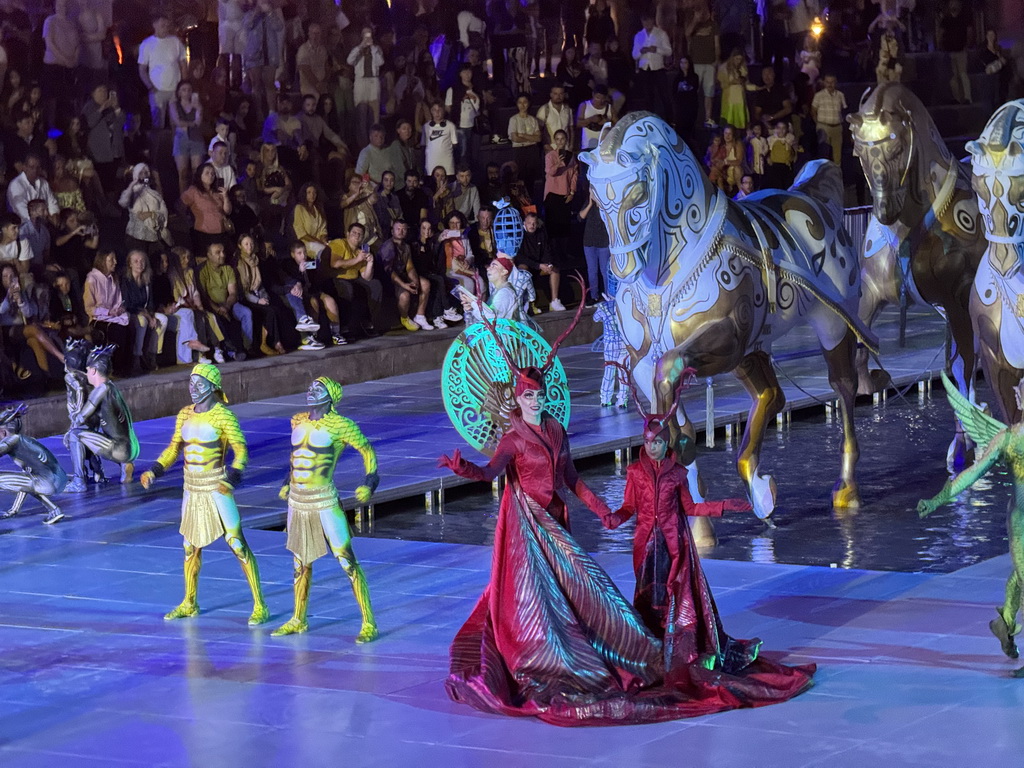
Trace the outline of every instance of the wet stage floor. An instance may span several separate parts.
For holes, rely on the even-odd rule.
[[[112,485],[78,499],[60,498],[70,517],[53,527],[43,526],[37,504],[0,527],[0,766],[392,766],[410,764],[458,766],[821,766],[1018,765],[1023,744],[1024,681],[1007,676],[1019,663],[1004,658],[988,628],[1010,567],[1003,526],[1007,490],[1002,476],[922,522],[912,510],[918,498],[940,489],[951,422],[944,396],[936,390],[920,404],[915,390],[907,400],[857,408],[862,454],[859,474],[863,509],[838,519],[829,508],[829,492],[838,470],[839,428],[820,413],[769,431],[763,462],[780,484],[777,530],[770,530],[750,515],[734,515],[718,524],[721,542],[703,561],[727,631],[739,637],[761,636],[769,652],[791,663],[818,662],[815,688],[787,704],[656,725],[594,729],[560,729],[537,722],[484,715],[449,701],[444,692],[448,644],[487,582],[495,504],[488,491],[449,490],[443,515],[379,504],[371,528],[354,543],[369,580],[383,636],[370,646],[355,646],[358,612],[338,564],[321,559],[315,569],[308,635],[271,639],[268,631],[291,615],[291,561],[281,531],[246,530],[258,558],[273,619],[268,628],[248,629],[249,593],[235,559],[221,542],[206,549],[200,585],[201,616],[170,624],[160,618],[181,597],[181,549],[176,533],[181,471],[168,473],[151,493]],[[299,401],[239,405],[254,454],[240,497],[244,516],[270,524],[282,508],[276,497],[286,454],[282,426]],[[585,510],[575,509],[574,530],[628,596],[633,586],[628,548],[632,524],[607,534]],[[636,430],[636,416],[603,412],[587,399],[599,374],[580,350],[566,351],[588,436]],[[391,401],[367,410],[358,387],[343,402],[394,462],[404,458],[387,425]],[[712,498],[738,494],[733,448],[723,447],[720,429],[718,449],[699,451]],[[621,498],[622,477],[608,460],[581,461],[588,479],[612,506]],[[164,446],[171,419],[139,425],[145,462]],[[446,434],[422,437],[406,452],[421,463],[457,444]],[[360,467],[350,455],[338,475],[350,486]],[[377,383],[379,392],[397,393],[414,386],[393,380]]]

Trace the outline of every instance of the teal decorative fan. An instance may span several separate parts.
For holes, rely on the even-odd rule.
[[[442,393],[446,411],[453,425],[469,444],[486,455],[492,455],[501,436],[508,427],[510,415],[515,408],[513,375],[492,334],[482,323],[470,325],[454,342],[445,357],[442,372]],[[497,321],[496,330],[513,362],[522,369],[531,366],[541,367],[548,358],[552,347],[532,328],[512,321],[502,319]],[[567,428],[570,414],[569,388],[564,368],[557,357],[545,378],[546,386],[546,412]]]

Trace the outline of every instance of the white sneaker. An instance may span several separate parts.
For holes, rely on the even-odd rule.
[[[463,315],[459,313],[455,310],[451,308],[444,310],[443,318],[446,322],[457,323],[463,320]]]
[[[433,323],[433,327],[438,330],[447,329],[448,326],[445,322],[441,316],[434,318]]]
[[[303,338],[302,344],[299,347],[300,350],[311,351],[321,350],[325,348],[325,345],[312,336],[308,336]]]
[[[198,357],[198,364],[210,364],[213,362],[210,357],[205,354],[200,354]]]
[[[224,364],[226,359],[223,351],[219,348],[215,348],[214,353],[214,361],[218,364]]]
[[[549,307],[550,311],[565,311],[565,306],[557,299],[553,299],[550,303]]]
[[[416,315],[413,319],[414,323],[424,330],[432,330],[434,329],[431,323],[422,315]]]
[[[347,339],[343,336],[339,334],[340,335],[332,335],[332,341],[333,345],[338,346],[346,345],[348,343]]]
[[[295,329],[300,332],[309,333],[319,331],[320,325],[313,320],[310,316],[304,315],[298,319]]]

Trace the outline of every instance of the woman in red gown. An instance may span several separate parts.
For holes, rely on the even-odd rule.
[[[490,462],[482,468],[455,455],[442,457],[439,464],[466,478],[488,482],[505,470],[507,481],[496,524],[490,583],[452,644],[450,675],[445,686],[452,699],[491,713],[535,717],[562,726],[629,724],[664,721],[782,700],[808,687],[812,669],[780,668],[791,683],[788,694],[780,696],[774,687],[767,698],[738,698],[720,669],[708,669],[695,663],[666,681],[663,645],[604,572],[570,535],[566,506],[556,491],[566,485],[610,527],[621,520],[581,481],[573,465],[565,431],[558,421],[544,413],[544,374],[536,368],[515,370],[517,409]]]

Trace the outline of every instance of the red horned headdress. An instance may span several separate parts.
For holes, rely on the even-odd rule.
[[[649,441],[665,434],[669,429],[677,411],[681,395],[686,386],[693,381],[696,373],[695,369],[691,368],[684,369],[677,385],[673,400],[667,412],[662,414],[648,413],[644,410],[630,369],[621,363],[610,361],[604,365],[616,367],[619,371],[623,381],[629,386],[635,406],[644,423],[643,432],[644,441]]]

